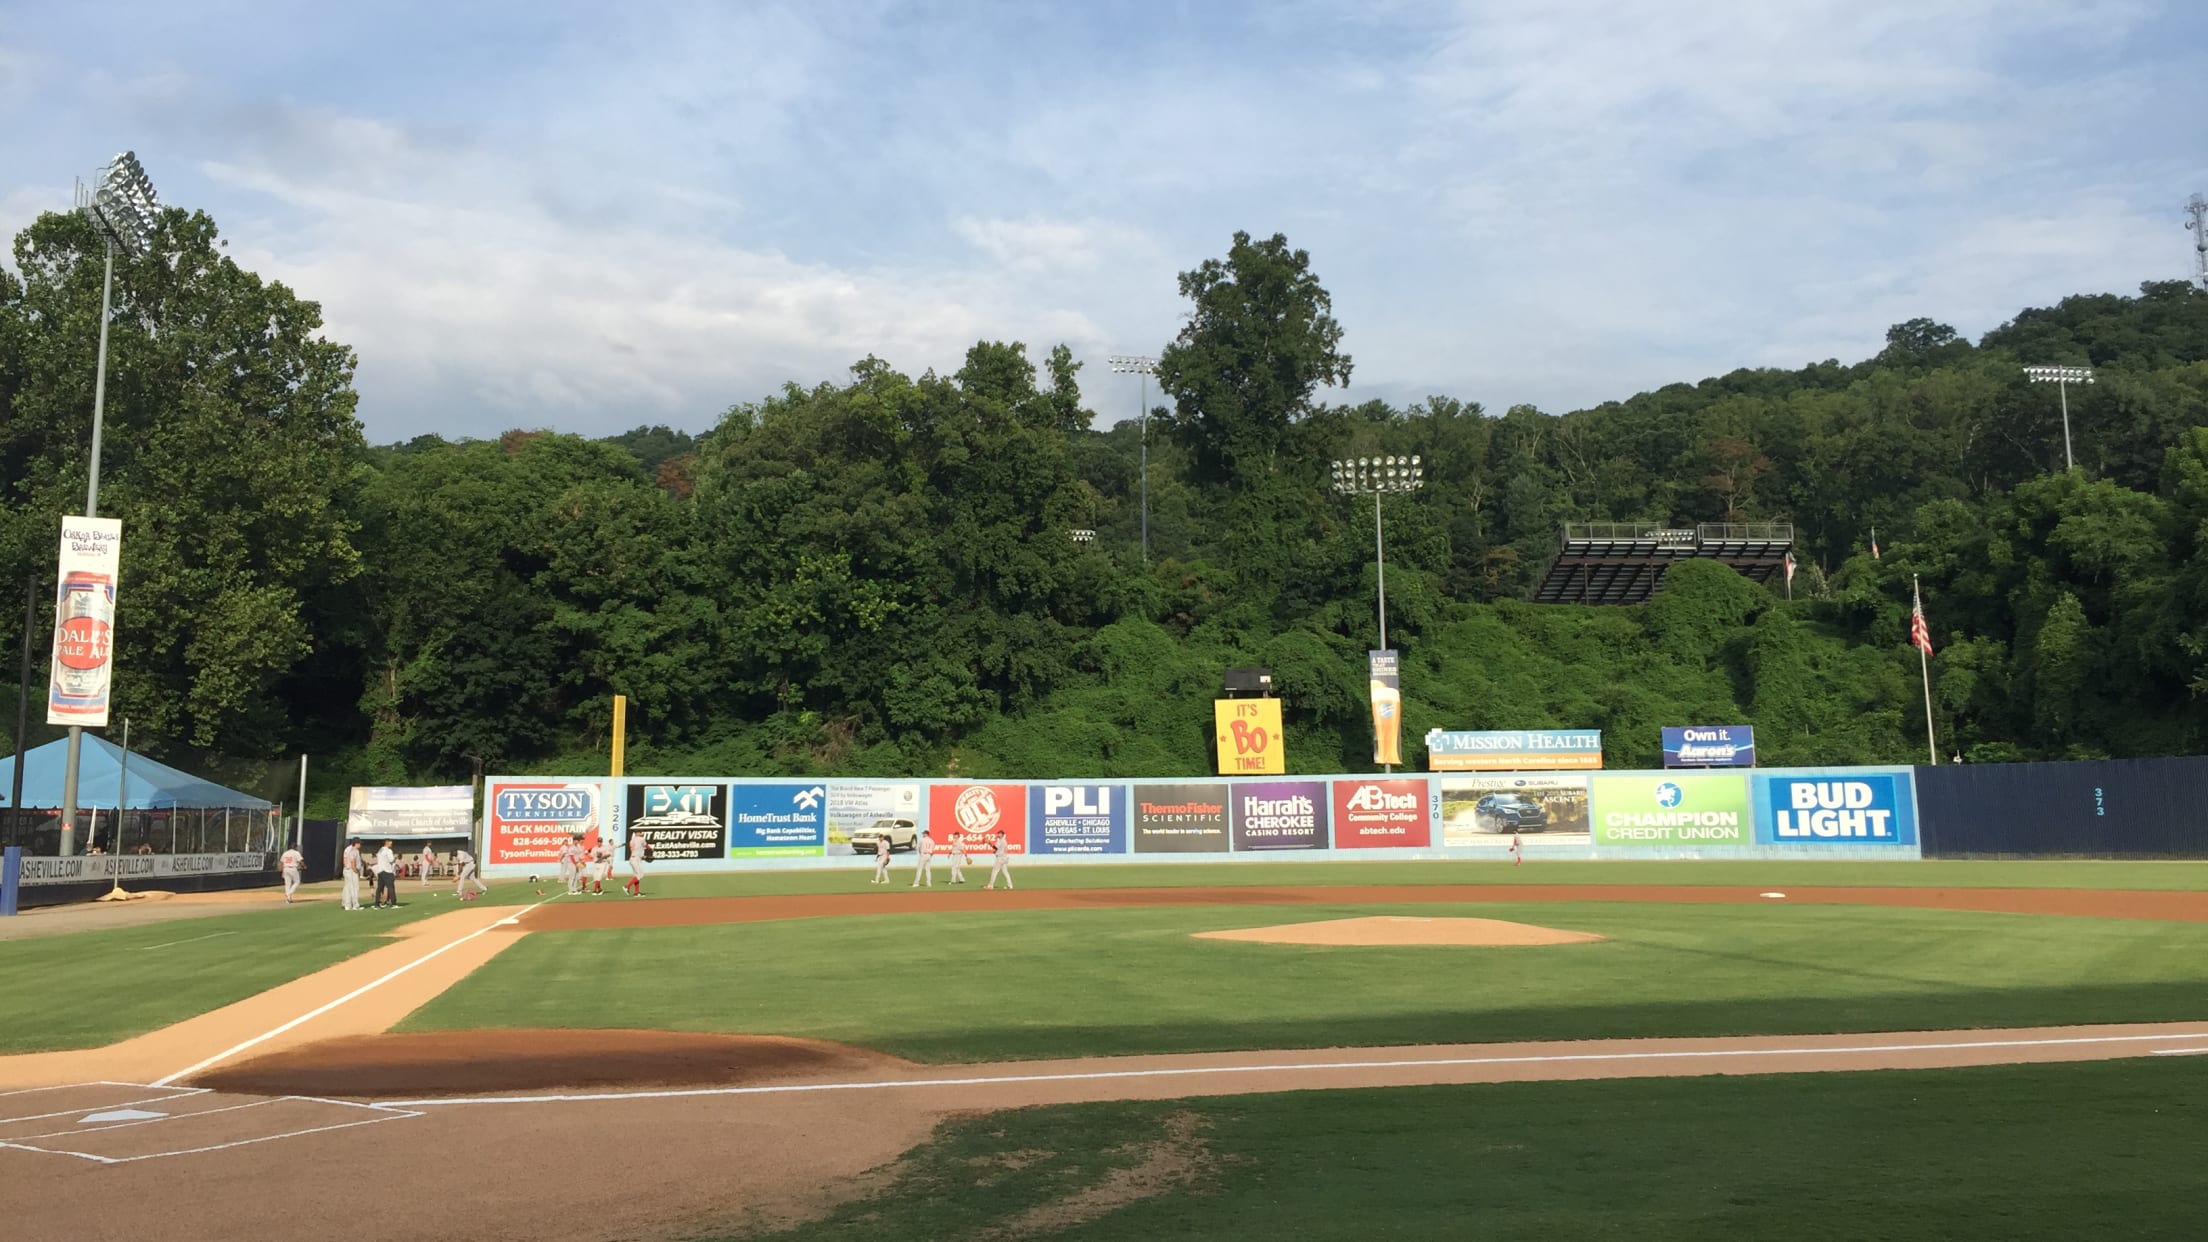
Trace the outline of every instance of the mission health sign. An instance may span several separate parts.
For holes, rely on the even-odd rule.
[[[1603,766],[1600,730],[1447,731],[1436,729],[1426,735],[1429,771],[1507,771],[1596,770]]]

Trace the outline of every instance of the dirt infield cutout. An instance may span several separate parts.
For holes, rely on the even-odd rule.
[[[1443,917],[1376,916],[1195,933],[1193,938],[1294,945],[1390,947],[1428,946],[1516,947],[1603,942],[1605,936],[1494,919]]]

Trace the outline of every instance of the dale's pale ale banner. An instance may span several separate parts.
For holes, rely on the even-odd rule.
[[[121,524],[117,519],[67,516],[62,519],[59,552],[59,573],[49,692],[48,724],[99,728],[108,725]]]

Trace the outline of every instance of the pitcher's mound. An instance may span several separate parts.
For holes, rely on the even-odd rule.
[[[192,1078],[188,1085],[249,1094],[379,1098],[587,1088],[718,1086],[870,1073],[909,1064],[896,1057],[855,1046],[785,1037],[684,1033],[650,1030],[483,1029],[470,1031],[395,1033],[338,1037],[208,1071]]]
[[[1195,933],[1197,938],[1305,945],[1358,946],[1521,946],[1599,942],[1606,938],[1599,935],[1483,918],[1439,918],[1379,916],[1290,924],[1269,927]]]

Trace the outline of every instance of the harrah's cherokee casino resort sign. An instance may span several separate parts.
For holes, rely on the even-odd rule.
[[[1426,734],[1429,771],[1472,771],[1600,770],[1603,766],[1600,730],[1436,731]]]

